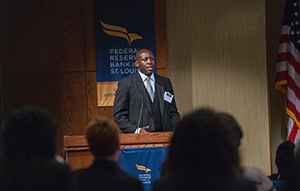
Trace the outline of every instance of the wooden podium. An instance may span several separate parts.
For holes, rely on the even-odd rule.
[[[86,139],[84,135],[79,136],[64,136],[64,146],[65,158],[67,162],[73,170],[81,168],[85,168],[91,165],[94,159],[92,154],[89,150],[88,144]],[[120,134],[120,140],[121,148],[132,147],[145,147],[166,146],[169,144],[170,139],[172,135],[172,132],[160,132],[162,133],[156,132],[158,133],[135,134]]]

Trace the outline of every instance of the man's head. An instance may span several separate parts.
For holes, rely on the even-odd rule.
[[[153,73],[155,66],[154,56],[153,56],[152,52],[146,49],[142,49],[138,51],[136,55],[136,60],[135,64],[139,71],[148,76],[149,76]]]
[[[279,178],[283,179],[287,178],[293,167],[294,156],[295,144],[289,141],[285,141],[279,145],[276,151],[276,155],[275,162],[276,164],[281,177]]]
[[[116,154],[119,150],[119,130],[112,121],[104,117],[97,117],[91,121],[88,125],[87,128],[86,137],[91,151],[96,158],[105,158],[110,157]]]

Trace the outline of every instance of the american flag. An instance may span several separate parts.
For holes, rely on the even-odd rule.
[[[300,17],[299,13],[298,0],[287,0],[285,7],[283,20],[280,38],[280,42],[278,54],[277,67],[276,75],[275,88],[281,91],[287,95],[287,104],[286,111],[288,118],[287,124],[288,138],[291,142],[297,142],[300,138],[300,133],[299,129],[300,125],[300,51]]]

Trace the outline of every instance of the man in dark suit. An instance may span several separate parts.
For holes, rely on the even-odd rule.
[[[77,179],[77,183],[79,187],[79,191],[121,191],[143,191],[143,187],[141,182],[136,178],[128,174],[122,170],[119,166],[117,162],[119,157],[120,149],[119,140],[119,136],[120,130],[116,127],[114,123],[106,118],[102,117],[103,118],[98,117],[93,120],[89,124],[87,128],[86,137],[91,151],[95,158],[94,162],[89,168],[83,169],[78,170],[74,173]]]
[[[142,49],[137,52],[135,64],[138,69],[137,73],[122,79],[119,82],[115,97],[114,106],[114,120],[121,130],[126,133],[139,133],[171,131],[173,130],[173,125],[180,119],[180,115],[177,110],[176,103],[174,97],[174,92],[170,80],[166,78],[153,73],[155,66],[154,56],[153,56],[152,52],[146,49]]]

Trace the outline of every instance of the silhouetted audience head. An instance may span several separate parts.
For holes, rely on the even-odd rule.
[[[239,166],[240,159],[237,145],[232,143],[232,138],[235,138],[235,132],[230,129],[223,126],[227,123],[227,119],[220,117],[220,115],[211,109],[201,109],[184,116],[175,129],[170,144],[167,157],[167,166],[168,176],[171,177],[172,190],[223,190],[224,185],[227,180],[234,177]]]
[[[46,158],[53,159],[55,152],[55,124],[53,119],[50,114],[46,111],[39,108],[31,107],[25,107],[20,109],[19,109],[9,115],[5,124],[3,132],[3,139],[4,155],[9,158],[13,159],[24,160],[27,158],[36,157]]]
[[[119,141],[119,135],[120,131],[116,125],[110,120],[108,118],[102,117],[97,117],[94,119],[88,124],[87,129],[86,135],[89,146],[91,151],[96,158],[102,158],[109,157],[113,155],[117,152],[118,152],[120,148]]]
[[[66,190],[76,190],[75,181],[68,166],[60,164],[54,160],[55,150],[55,124],[53,119],[47,111],[36,107],[28,107],[30,106],[18,109],[9,115],[4,125],[2,138],[3,151],[0,162],[0,191],[15,191],[24,190],[39,191],[41,190],[46,191],[55,190],[59,191]]]
[[[300,142],[299,140],[295,147],[294,154],[294,158],[293,167],[290,174],[289,174],[287,178],[288,180],[288,191],[298,191],[300,190],[300,186],[299,182],[300,178]]]
[[[285,141],[278,146],[276,153],[276,157],[275,162],[277,166],[278,170],[277,179],[283,180],[287,179],[288,174],[290,174],[293,166],[294,156],[295,144],[289,141]]]

